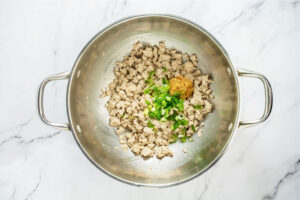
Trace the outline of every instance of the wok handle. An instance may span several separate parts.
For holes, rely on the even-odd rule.
[[[251,71],[242,69],[238,69],[237,71],[239,76],[242,77],[250,77],[259,79],[263,83],[265,96],[265,107],[263,115],[260,118],[256,120],[248,121],[240,121],[239,124],[239,128],[244,128],[254,126],[259,124],[263,122],[268,118],[270,114],[272,109],[273,99],[272,89],[270,84],[266,77],[264,75]]]
[[[68,123],[59,123],[51,122],[45,117],[43,100],[44,98],[44,93],[45,87],[48,83],[52,81],[59,80],[68,79],[70,76],[70,72],[64,72],[58,74],[52,75],[46,78],[41,84],[39,88],[38,95],[38,107],[39,115],[43,122],[52,127],[63,130],[70,130],[70,127]]]

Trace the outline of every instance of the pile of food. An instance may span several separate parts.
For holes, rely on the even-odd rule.
[[[198,59],[196,55],[183,54],[175,49],[170,49],[166,48],[164,42],[160,42],[158,46],[143,45],[139,42],[134,44],[129,55],[124,57],[123,61],[116,63],[114,70],[115,77],[114,79],[102,96],[111,96],[106,105],[110,118],[110,126],[116,127],[116,134],[118,135],[120,144],[124,150],[130,148],[132,152],[143,157],[151,157],[155,155],[158,159],[167,156],[172,156],[173,154],[169,148],[169,144],[178,141],[182,142],[193,141],[191,137],[197,130],[205,115],[212,111],[212,105],[208,100],[214,97],[211,95],[212,91],[208,86],[212,81],[209,75],[203,75],[198,67]]]

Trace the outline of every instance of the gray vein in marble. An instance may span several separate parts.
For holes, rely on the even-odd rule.
[[[125,9],[127,2],[125,4],[124,2],[125,1],[127,0],[125,0],[123,1],[123,4],[119,4],[119,1],[115,1],[115,3],[114,7],[117,7],[119,5],[123,5],[118,8],[120,9],[115,11],[115,9],[112,10],[116,12],[113,12],[113,15],[115,15],[115,13],[121,14],[121,12],[122,14]]]
[[[217,168],[218,163],[216,163],[215,167],[210,169],[210,172],[206,178],[205,177],[204,184],[204,188],[201,192],[199,196],[197,193],[198,190],[195,190],[194,193],[194,199],[200,200],[205,198],[204,197],[206,194],[208,190],[208,188],[210,184],[208,183],[210,183],[211,173],[212,175],[215,169],[216,168]],[[203,182],[199,182],[196,187],[197,188],[201,188],[199,187],[203,188],[202,187]]]
[[[2,141],[1,140],[0,147],[6,143],[11,141],[15,139],[21,139],[21,137],[17,135],[13,136],[9,138]]]
[[[4,130],[0,130],[0,133],[11,131],[15,130],[16,129],[20,130],[18,132],[18,133],[26,126],[35,118],[33,117],[28,120],[24,122],[10,128]]]
[[[266,0],[261,0],[263,1],[260,1],[251,5],[248,7],[242,10],[239,14],[228,21],[221,25],[220,24],[220,28],[218,28],[217,33],[221,33],[224,29],[239,19],[250,11],[251,12],[252,10],[256,11],[264,4]],[[257,13],[253,13],[249,18],[250,19]]]
[[[104,10],[103,19],[105,19],[106,19],[109,5],[111,1],[108,1],[105,6]],[[105,20],[103,20],[103,21],[104,21]]]
[[[30,144],[39,140],[44,140],[52,138],[61,133],[63,131],[57,131],[59,132],[55,132],[55,133],[44,136],[40,136],[29,140],[24,140],[24,138],[19,135],[15,135],[11,137],[0,142],[0,147],[5,144],[9,142],[14,140],[18,140],[20,144]]]
[[[44,136],[40,136],[27,141],[23,140],[22,139],[21,143],[28,144],[32,143],[39,140],[43,140],[50,139],[56,136],[57,135],[61,134],[62,132],[63,131],[59,131],[55,132],[55,133]]]
[[[40,185],[42,177],[41,178],[41,174],[40,173],[39,179],[37,183],[31,192],[26,196],[25,200],[28,200],[37,190]]]
[[[294,8],[297,7],[300,2],[300,0],[295,0],[297,1],[293,1],[292,4],[292,5]]]
[[[281,185],[284,183],[287,178],[291,177],[299,171],[300,161],[300,160],[299,158],[295,164],[294,169],[292,171],[288,171],[278,182],[274,188],[272,193],[264,196],[262,199],[265,200],[270,200],[275,199],[276,196],[279,190]]]
[[[16,190],[15,186],[13,192],[13,193],[10,198],[10,200],[14,200],[15,198]]]
[[[256,3],[249,7],[252,8],[257,9],[262,6],[265,2],[267,0],[264,0]]]
[[[99,27],[104,28],[102,26],[105,22],[107,19],[108,12],[110,4],[112,1],[107,1],[105,5],[103,16],[102,15],[102,20],[100,20],[100,22]],[[100,7],[103,7],[103,3],[102,1]]]
[[[207,191],[208,187],[208,183],[206,181],[205,186],[205,187],[201,193],[199,197],[199,198],[196,199],[201,200],[203,198]]]

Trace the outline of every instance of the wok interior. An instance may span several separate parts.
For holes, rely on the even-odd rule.
[[[200,29],[189,23],[171,17],[153,16],[146,16],[129,19],[114,25],[104,32],[99,34],[88,44],[75,64],[69,86],[68,106],[70,120],[75,137],[85,153],[96,165],[115,177],[136,184],[159,185],[165,185],[183,181],[201,172],[213,162],[226,146],[235,128],[238,112],[238,103],[237,84],[231,66],[225,55],[212,39]],[[174,154],[172,158],[166,157],[161,160],[156,158],[144,159],[139,156],[135,156],[130,150],[123,152],[120,148],[118,139],[109,123],[108,113],[104,105],[108,98],[99,98],[101,91],[114,79],[113,70],[116,61],[121,60],[123,56],[127,55],[131,49],[133,43],[139,40],[145,43],[156,44],[164,39],[167,47],[172,47],[183,52],[196,53],[199,59],[199,66],[204,74],[211,73],[214,81],[211,85],[215,97],[213,101],[214,111],[205,118],[205,125],[202,136],[198,138],[196,133],[193,137],[194,142],[178,143],[169,145]],[[188,153],[183,153],[183,148],[187,149]],[[119,147],[118,152],[113,147]]]

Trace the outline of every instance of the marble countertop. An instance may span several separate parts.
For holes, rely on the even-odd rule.
[[[0,123],[0,199],[107,199],[175,199],[242,200],[300,199],[300,173],[299,98],[300,88],[299,75],[300,55],[300,1],[255,0],[251,1],[181,1],[177,0],[151,1],[112,0],[100,1],[0,1],[0,97],[1,118]],[[274,94],[274,102],[273,111],[269,119],[263,124],[238,131],[228,150],[215,166],[202,175],[186,183],[166,188],[137,187],[122,183],[106,175],[91,164],[81,152],[70,132],[58,131],[42,123],[37,114],[37,90],[42,80],[49,75],[70,70],[77,56],[85,44],[100,30],[111,23],[124,17],[147,13],[166,13],[180,16],[198,23],[214,35],[227,50],[235,67],[248,69],[264,74],[271,82]],[[255,119],[261,115],[264,107],[264,94],[262,85],[259,81],[241,77],[242,105],[241,119]],[[47,88],[45,99],[46,112],[50,119],[61,122],[67,121],[65,106],[66,81],[58,81],[50,84]]]

